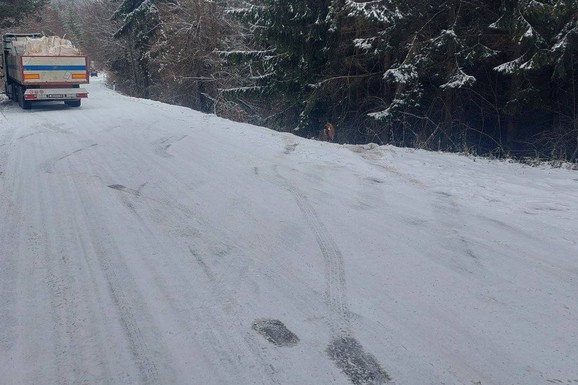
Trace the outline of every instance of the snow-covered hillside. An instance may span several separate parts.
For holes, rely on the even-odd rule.
[[[79,110],[58,105],[36,106],[28,112],[8,103],[0,106],[0,380],[5,385],[62,384],[192,384],[196,385],[253,384],[428,384],[499,385],[578,384],[578,172],[559,169],[539,168],[384,146],[351,146],[317,142],[160,103],[121,96],[105,88],[101,80],[89,85],[90,97]]]

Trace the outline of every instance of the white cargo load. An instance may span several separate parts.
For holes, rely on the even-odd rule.
[[[81,54],[79,50],[75,48],[71,41],[55,36],[48,37],[44,36],[39,38],[34,38],[26,37],[14,41],[13,45],[19,55],[34,56],[80,56]]]

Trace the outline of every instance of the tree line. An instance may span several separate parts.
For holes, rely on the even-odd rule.
[[[578,155],[578,114],[576,97],[578,50],[578,0],[192,0],[81,0],[71,3],[54,0],[44,7],[56,9],[53,29],[65,33],[84,49],[124,92],[215,113],[231,119],[259,124],[313,138],[328,121],[336,127],[336,141],[352,143],[376,143],[495,156],[529,157],[576,162]]]

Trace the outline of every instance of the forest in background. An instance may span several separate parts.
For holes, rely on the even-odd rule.
[[[238,121],[253,123],[307,137],[317,137],[327,121],[336,127],[336,142],[386,144],[498,157],[527,158],[576,162],[578,155],[578,115],[576,95],[578,68],[578,0],[373,0],[68,0],[0,0],[0,28],[68,37],[87,54],[118,88],[127,94],[182,105]]]

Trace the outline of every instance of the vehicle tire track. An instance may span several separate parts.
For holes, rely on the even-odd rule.
[[[54,173],[56,163],[71,156],[88,149],[99,145],[96,143],[89,145],[78,149],[71,152],[58,157],[56,157],[42,163],[40,167],[41,167],[42,171],[49,174]]]
[[[473,274],[476,271],[476,276],[485,275],[485,270],[483,267],[480,256],[473,250],[472,246],[464,234],[462,229],[466,226],[466,217],[462,211],[454,196],[446,191],[433,191],[438,198],[431,204],[438,219],[440,231],[446,231],[441,235],[446,239],[445,243],[448,249],[448,261],[449,267],[461,273]],[[451,256],[451,250],[457,250],[461,251],[461,255]]]
[[[279,173],[276,165],[273,170],[281,180],[284,186],[293,196],[300,210],[313,233],[324,259],[326,288],[325,293],[325,298],[330,310],[329,323],[332,339],[326,350],[326,354],[334,363],[349,379],[355,385],[383,385],[390,381],[390,377],[374,356],[364,350],[361,344],[354,338],[350,322],[350,312],[346,297],[346,285],[344,261],[342,253],[331,234],[321,220],[313,206],[302,192]]]
[[[314,235],[325,262],[325,268],[326,290],[325,295],[331,311],[335,317],[333,327],[336,334],[349,333],[349,311],[346,299],[346,286],[343,256],[326,227],[321,221],[312,205],[308,200],[306,196],[299,191],[294,186],[288,185],[288,189],[293,195],[299,208],[312,231]]]
[[[383,150],[377,145],[372,143],[367,145],[346,145],[345,147],[354,153],[358,154],[376,168],[389,174],[392,174],[401,180],[409,182],[413,186],[422,190],[426,189],[428,187],[424,182],[398,170],[391,162],[389,163],[385,162]]]
[[[289,191],[294,198],[309,227],[312,230],[324,260],[326,288],[325,289],[325,298],[332,315],[331,327],[333,334],[350,334],[349,314],[350,314],[346,298],[346,286],[344,262],[342,253],[328,230],[319,217],[315,209],[304,194],[279,173],[278,169],[275,165],[274,169],[276,174],[281,180],[283,187]]]
[[[184,237],[186,247],[192,258],[196,262],[207,279],[207,284],[212,297],[218,298],[219,306],[213,305],[209,306],[199,301],[205,293],[193,293],[189,287],[192,277],[186,273],[188,269],[185,265],[174,269],[175,263],[164,266],[148,266],[155,271],[154,283],[163,294],[167,304],[175,314],[182,313],[182,309],[198,309],[185,317],[179,317],[175,320],[188,336],[195,336],[194,340],[204,346],[203,355],[209,358],[209,362],[218,362],[225,363],[221,373],[215,374],[216,378],[222,379],[223,383],[236,376],[241,383],[248,383],[249,377],[239,377],[246,367],[254,367],[259,368],[261,376],[265,377],[268,384],[275,385],[280,384],[266,354],[259,345],[245,335],[241,336],[231,334],[232,326],[227,320],[231,317],[226,315],[223,308],[229,300],[228,283],[216,274],[202,258],[205,253],[215,253],[214,243],[234,244],[234,240],[217,238],[213,235],[220,232],[209,223],[203,222],[201,227],[212,229],[205,234],[198,234],[197,230],[193,231],[198,246],[202,246],[200,251],[195,250],[189,243],[188,237]],[[136,200],[130,211],[144,224],[148,222],[139,214],[152,211],[152,208],[162,206],[170,217],[172,222],[184,224],[199,221],[199,214],[176,202],[171,202],[161,197],[154,198],[135,194],[135,190],[116,184],[107,187],[122,192]],[[151,247],[161,243],[155,230],[146,225],[141,228],[152,242]],[[253,355],[243,358],[237,354],[244,344]],[[179,284],[182,288],[175,297],[170,287]],[[146,211],[141,204],[145,205]]]
[[[2,311],[0,313],[0,352],[10,351],[13,347],[16,339],[16,329],[17,321],[15,316],[16,312],[17,293],[17,275],[18,269],[17,246],[11,241],[18,238],[19,222],[20,215],[16,211],[14,205],[4,193],[2,186],[0,184],[0,213],[6,226],[0,233],[0,262],[0,293],[2,293],[0,300],[0,304]]]
[[[146,330],[141,329],[136,316],[137,308],[139,312],[145,311],[143,303],[138,294],[132,290],[136,285],[129,272],[127,266],[123,263],[119,251],[107,250],[99,242],[93,242],[92,246],[97,255],[101,268],[104,273],[112,301],[118,312],[120,322],[129,344],[129,349],[138,370],[141,384],[160,384],[160,379],[158,366],[154,358],[153,349],[149,344],[155,340],[152,336],[145,336]],[[112,261],[113,256],[116,262]],[[148,330],[149,334],[153,331]]]
[[[114,306],[118,315],[117,319],[127,342],[127,347],[138,374],[138,383],[144,385],[156,385],[162,383],[175,383],[174,374],[171,370],[170,357],[162,343],[163,339],[159,334],[158,327],[146,320],[152,320],[152,312],[147,306],[146,300],[138,289],[137,283],[129,265],[122,251],[117,244],[114,234],[90,220],[99,216],[91,210],[99,211],[98,207],[85,202],[97,200],[95,196],[87,195],[82,198],[83,203],[79,208],[81,210],[90,230],[89,238],[86,240],[88,253],[94,256],[91,260],[95,261],[103,277],[110,300]]]
[[[174,156],[167,151],[173,144],[185,139],[189,135],[182,135],[178,136],[164,137],[159,139],[152,143],[156,146],[155,147],[154,152],[159,156],[167,158]]]

